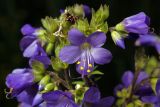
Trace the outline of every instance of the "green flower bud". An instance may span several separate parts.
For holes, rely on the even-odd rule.
[[[53,90],[55,86],[53,83],[49,83],[44,87],[44,91],[48,92],[49,91]]]
[[[74,7],[73,12],[78,16],[83,16],[83,14],[84,14],[82,5],[77,5],[77,3]]]
[[[43,74],[45,72],[45,68],[43,64],[43,63],[40,62],[36,60],[34,60],[31,64],[31,66],[35,75],[39,74]]]
[[[121,106],[125,101],[125,99],[118,99],[116,103],[117,107],[121,107]]]
[[[49,43],[46,48],[46,52],[49,54],[51,54],[52,51],[54,47],[54,44],[53,43]]]
[[[142,107],[143,103],[143,102],[139,100],[135,100],[134,103],[136,106],[137,107]]]
[[[121,91],[117,91],[116,95],[119,97],[122,97],[122,95]]]
[[[55,85],[54,90],[58,90],[58,87],[56,86]]]
[[[155,57],[151,57],[148,62],[146,66],[145,71],[147,71],[147,73],[151,74],[153,70],[154,69],[158,66],[158,62],[156,58]]]
[[[52,66],[55,71],[60,71],[67,68],[68,66],[68,64],[61,61],[59,58],[51,57],[51,62]]]
[[[51,76],[47,75],[43,77],[39,83],[39,85],[46,86],[44,85],[48,84],[49,80],[50,82],[50,77]]]
[[[34,80],[35,82],[39,82],[43,77],[43,75],[39,74],[34,74]]]
[[[47,17],[49,16],[45,17],[46,18],[41,20],[41,21],[44,27],[47,31],[51,33],[55,32],[58,28],[58,24],[57,20],[52,18],[53,17]]]
[[[128,103],[126,107],[135,107],[133,103],[129,103],[129,105]]]

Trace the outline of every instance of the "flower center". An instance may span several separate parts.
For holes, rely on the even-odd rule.
[[[86,42],[84,43],[80,46],[81,50],[86,50],[91,48],[91,45],[88,43]]]

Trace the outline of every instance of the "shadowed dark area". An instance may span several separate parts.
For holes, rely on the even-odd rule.
[[[6,88],[5,83],[5,78],[7,74],[11,72],[15,68],[21,68],[28,67],[28,63],[26,58],[23,58],[22,53],[19,47],[19,42],[22,37],[21,32],[20,34],[20,29],[24,24],[29,23],[34,26],[41,26],[40,20],[46,16],[52,16],[56,17],[60,14],[59,9],[63,9],[67,6],[72,5],[76,3],[81,4],[86,4],[95,9],[98,9],[101,4],[107,3],[110,8],[110,16],[108,20],[108,23],[110,27],[118,23],[126,17],[137,13],[143,11],[149,16],[151,17],[151,27],[155,28],[155,32],[160,35],[160,10],[159,12],[160,1],[156,0],[0,0],[0,107],[16,107],[17,105],[16,100],[8,100],[5,98],[4,89]],[[104,47],[110,50],[113,54],[113,58],[112,63],[97,67],[101,70],[106,74],[98,81],[98,84],[102,93],[102,96],[113,95],[113,89],[117,83],[121,81],[121,76],[125,70],[134,70],[134,52],[135,50],[133,45],[133,41],[129,40],[126,40],[126,50],[121,49],[115,46],[111,38],[109,32],[107,35],[107,42]]]

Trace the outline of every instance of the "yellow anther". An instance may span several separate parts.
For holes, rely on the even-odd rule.
[[[88,73],[92,71],[88,69],[87,71]]]
[[[89,67],[92,67],[92,64],[88,64]]]
[[[84,70],[84,66],[83,68],[81,65],[80,70]]]
[[[77,64],[80,64],[80,61],[77,61]]]

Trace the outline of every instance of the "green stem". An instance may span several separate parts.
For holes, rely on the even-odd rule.
[[[95,84],[92,80],[88,78],[89,77],[85,75],[83,78],[86,83],[86,85],[90,87],[95,85]]]
[[[67,69],[65,69],[64,72],[64,77],[68,86],[69,86],[69,89],[73,89],[71,81],[68,74],[69,74]]]
[[[70,87],[66,82],[66,81],[59,77],[56,73],[52,72],[49,72],[49,75],[57,82],[62,84],[65,88],[70,89]]]

